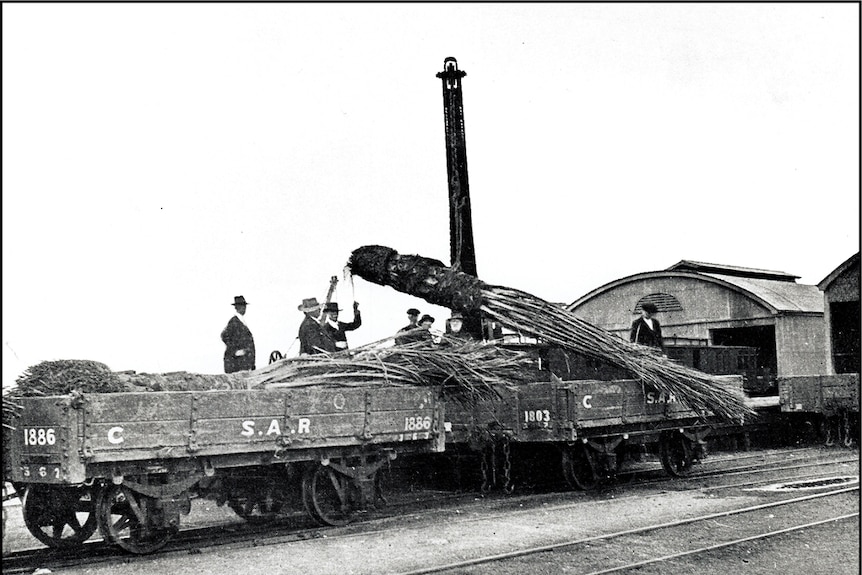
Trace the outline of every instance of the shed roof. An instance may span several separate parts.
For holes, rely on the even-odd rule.
[[[791,281],[746,277],[741,277],[710,273],[705,275],[733,285],[765,302],[777,312],[820,313],[824,312],[824,303],[823,296],[817,286],[797,283]]]
[[[692,271],[699,272],[720,274],[730,276],[735,276],[755,278],[759,278],[793,282],[801,276],[798,276],[779,271],[744,267],[710,263],[691,260],[682,260],[679,262],[669,267],[668,270]]]
[[[785,313],[824,313],[824,298],[817,286],[797,283],[793,281],[712,273],[676,269],[672,269],[642,273],[615,280],[588,293],[569,305],[567,309],[575,309],[586,301],[626,283],[657,278],[692,278],[720,284],[727,288],[740,293],[763,304],[774,314]]]
[[[859,266],[860,258],[860,252],[857,252],[840,265],[818,284],[818,288],[823,291],[826,291],[832,283],[854,265]]]

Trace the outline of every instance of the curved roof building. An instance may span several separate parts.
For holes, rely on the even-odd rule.
[[[824,298],[817,286],[795,283],[798,277],[784,272],[683,260],[665,270],[641,273],[616,280],[593,290],[566,307],[585,320],[628,339],[631,324],[645,302],[651,302],[657,306],[665,340],[669,345],[684,345],[690,342],[715,345],[756,347],[758,352],[758,363],[761,370],[774,376],[825,374]]]

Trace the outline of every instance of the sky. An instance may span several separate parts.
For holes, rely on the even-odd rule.
[[[815,285],[859,249],[859,5],[855,3],[677,4],[447,4],[20,4],[2,6],[3,79],[2,276],[3,386],[9,386],[28,366],[55,359],[96,359],[119,371],[220,373],[224,348],[219,334],[233,313],[234,296],[245,296],[260,368],[274,349],[295,356],[302,298],[325,298],[331,275],[341,278],[334,296],[350,322],[352,301],[359,301],[364,325],[347,335],[352,348],[387,337],[405,324],[408,306],[434,315],[440,328],[449,311],[357,278],[347,282],[341,272],[353,249],[370,244],[449,261],[448,202],[441,79],[444,58],[455,57],[462,71],[467,154],[478,276],[487,283],[518,288],[550,301],[568,303],[616,278],[667,268],[682,259],[785,271]]]

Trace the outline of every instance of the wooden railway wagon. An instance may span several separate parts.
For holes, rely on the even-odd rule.
[[[379,494],[376,478],[378,470],[398,453],[424,453],[444,450],[443,407],[437,398],[438,390],[420,387],[323,388],[310,386],[273,390],[83,394],[20,399],[24,409],[4,449],[11,481],[23,498],[24,522],[33,535],[48,546],[62,548],[80,545],[99,528],[104,538],[133,553],[149,553],[163,546],[178,529],[180,516],[189,513],[191,497],[207,497],[226,504],[245,519],[266,518],[285,510],[302,508],[319,523],[336,525],[348,522],[353,512],[375,503]]]
[[[780,412],[801,421],[803,425],[812,427],[818,430],[828,446],[838,442],[850,448],[859,436],[860,386],[858,373],[847,373],[843,374],[782,377],[778,379]]]
[[[566,482],[575,489],[593,489],[603,480],[614,476],[627,458],[638,458],[648,447],[657,448],[664,469],[673,476],[686,475],[703,454],[704,438],[713,430],[714,418],[696,413],[675,398],[650,389],[638,381],[629,379],[608,381],[591,380],[565,381],[555,377],[549,382],[539,382],[520,386],[515,390],[499,389],[501,400],[480,401],[469,407],[449,402],[446,407],[446,441],[447,455],[481,454],[483,491],[494,483],[511,490],[511,464],[515,447],[526,453],[550,446],[553,457],[558,457]],[[742,386],[742,376],[723,376],[731,385]]]

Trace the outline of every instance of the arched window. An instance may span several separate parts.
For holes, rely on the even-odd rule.
[[[654,293],[645,296],[640,299],[635,306],[634,311],[636,314],[641,312],[643,304],[648,302],[654,304],[657,308],[659,312],[682,311],[683,308],[677,299],[672,295],[664,293]]]

